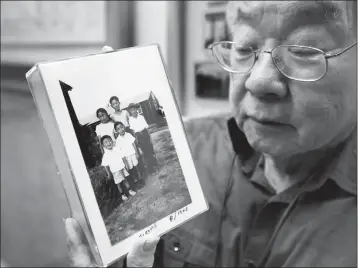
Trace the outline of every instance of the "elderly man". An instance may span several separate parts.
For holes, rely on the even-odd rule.
[[[233,116],[226,125],[215,119],[200,123],[192,122],[186,126],[200,179],[210,206],[209,211],[164,236],[157,245],[155,265],[171,266],[288,267],[339,267],[356,266],[357,250],[356,134],[357,123],[356,52],[356,1],[303,1],[281,2],[234,1],[229,3],[227,16],[232,35],[230,40],[212,44],[211,48],[220,65],[231,74],[230,100]],[[149,266],[153,264],[151,258],[149,262],[137,262]],[[133,252],[127,257],[133,265]],[[204,142],[198,142],[201,138],[209,140]]]

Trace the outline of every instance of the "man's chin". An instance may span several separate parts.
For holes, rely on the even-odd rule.
[[[255,151],[273,156],[280,156],[289,155],[289,151],[290,149],[289,145],[285,142],[274,139],[262,138],[251,138],[247,136],[247,139],[250,145]]]

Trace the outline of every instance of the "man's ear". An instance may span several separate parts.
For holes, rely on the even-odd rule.
[[[239,128],[234,117],[233,119],[233,117],[228,120],[228,129],[232,144],[234,152],[238,155],[241,160],[245,160],[252,156],[254,152],[253,148],[250,146],[244,133]]]

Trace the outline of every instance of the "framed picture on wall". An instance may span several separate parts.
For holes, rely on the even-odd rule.
[[[132,16],[132,5],[131,1],[1,1],[1,42],[2,48],[1,63],[8,64],[28,64],[31,66],[37,62],[49,61],[98,53],[105,44],[115,48],[128,47],[130,42],[129,25],[130,21],[128,18]]]
[[[215,42],[227,40],[229,34],[229,30],[226,22],[225,11],[225,6],[218,8],[209,8],[207,12],[205,12],[203,20],[203,46],[204,50],[208,51],[207,49],[211,44]]]
[[[228,99],[229,89],[229,74],[219,66],[216,62],[212,61],[206,61],[202,62],[195,63],[195,95],[200,98],[224,99]]]
[[[1,1],[1,35],[2,43],[7,44],[51,44],[65,43],[69,44],[88,43],[96,44],[101,43],[106,41],[106,1],[10,1]]]

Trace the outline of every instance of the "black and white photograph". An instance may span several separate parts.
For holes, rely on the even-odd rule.
[[[108,96],[108,103],[98,107],[93,107],[93,116],[77,120],[75,112],[71,113],[72,122],[82,129],[77,135],[91,180],[99,207],[111,241],[113,245],[144,228],[154,223],[158,220],[191,203],[191,199],[188,191],[167,123],[160,110],[160,105],[153,92],[148,91],[135,96],[129,99],[119,99],[116,95]],[[64,96],[70,95],[64,89]]]
[[[210,1],[33,1],[0,1],[1,49],[1,267],[266,267],[357,267],[357,0],[235,1],[216,0]]]
[[[55,117],[59,126],[77,187],[103,261],[108,264],[125,254],[134,239],[150,234],[161,235],[207,209],[207,205],[201,189],[178,111],[169,84],[158,45],[148,46],[77,58],[46,64],[40,67]]]

